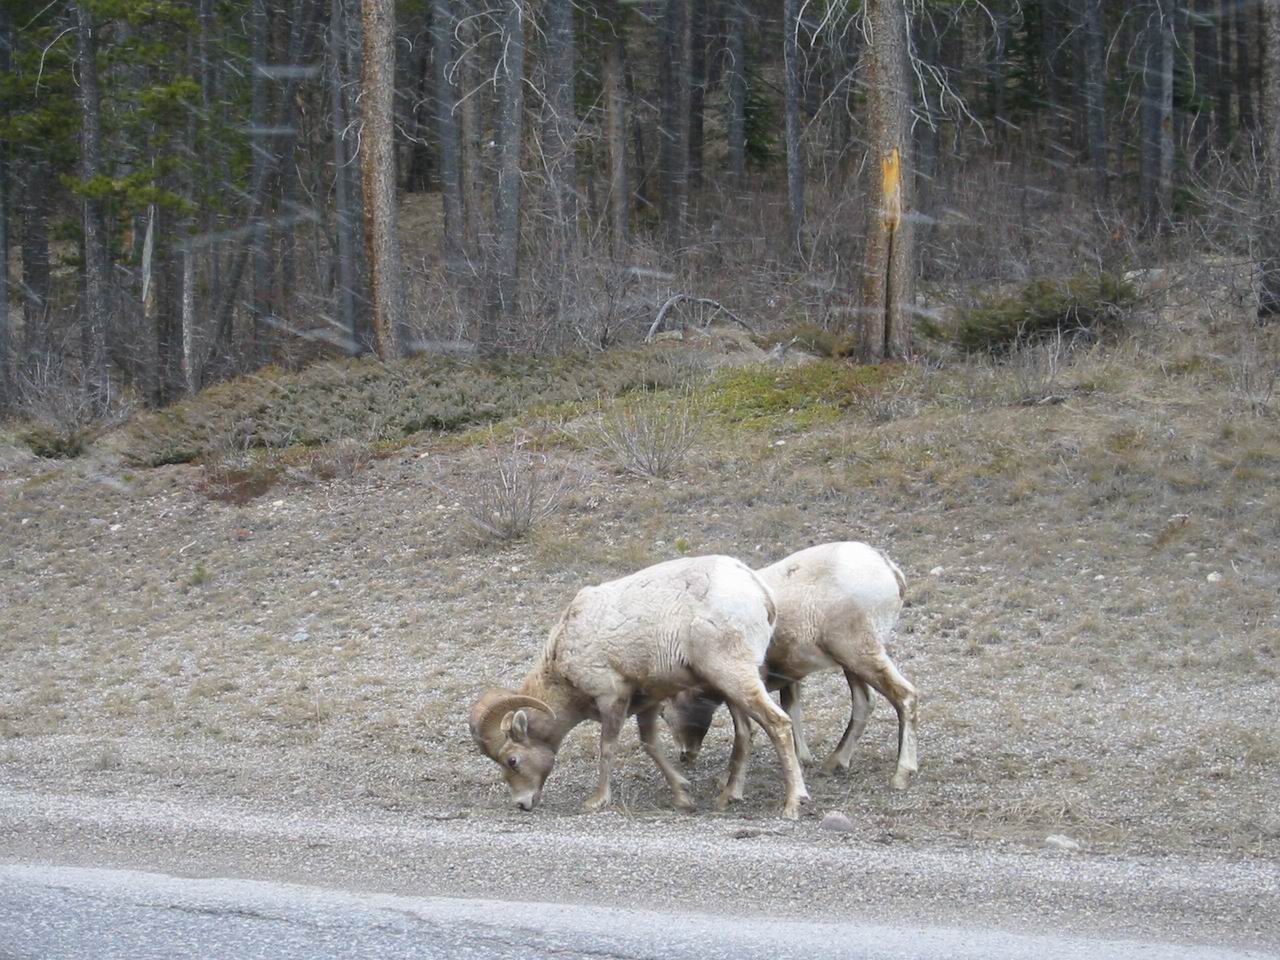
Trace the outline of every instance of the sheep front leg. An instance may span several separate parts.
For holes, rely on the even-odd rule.
[[[660,705],[656,704],[637,713],[636,717],[642,744],[645,751],[658,767],[672,789],[674,806],[680,811],[693,812],[696,808],[688,792],[690,783],[672,764],[658,742],[656,724]]]
[[[728,773],[723,787],[715,803],[715,810],[724,811],[732,802],[742,800],[744,795],[744,782],[750,754],[751,742],[751,733],[750,722],[745,712],[733,703],[729,701],[728,706],[734,726],[734,738]]]
[[[781,687],[780,692],[781,705],[791,718],[792,724],[792,733],[798,760],[803,764],[810,764],[814,759],[805,739],[803,729],[803,714],[800,697],[801,687],[799,682],[790,682]]]
[[[614,702],[599,705],[601,731],[599,753],[599,772],[596,790],[583,806],[589,812],[596,812],[609,803],[611,799],[610,778],[619,735],[626,716],[625,705]]]

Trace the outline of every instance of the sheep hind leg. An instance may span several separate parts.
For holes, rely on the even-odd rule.
[[[736,706],[763,727],[772,742],[783,768],[786,795],[782,815],[788,819],[798,819],[800,804],[809,798],[795,750],[790,717],[771,699],[757,674],[741,678],[733,678],[728,682],[718,684],[729,704]]]
[[[657,721],[659,706],[656,704],[637,713],[636,717],[641,741],[645,751],[658,767],[670,786],[673,794],[673,803],[676,809],[691,813],[696,807],[688,792],[690,783],[673,765],[659,744],[657,737]]]
[[[894,707],[899,719],[899,736],[897,766],[890,783],[893,789],[905,790],[918,770],[917,749],[918,706],[919,698],[915,687],[903,677],[886,654],[882,652],[867,664],[866,668],[857,671],[861,678],[889,700]]]
[[[611,799],[610,777],[619,734],[626,717],[626,704],[613,701],[606,701],[597,703],[601,728],[599,754],[599,774],[597,788],[589,799],[585,802],[584,807],[588,812],[595,812],[608,805]]]
[[[870,687],[849,670],[844,670],[845,676],[849,687],[851,699],[851,715],[844,733],[835,749],[822,765],[821,770],[827,774],[848,769],[855,743],[864,732],[873,708]]]
[[[724,811],[732,802],[743,800],[745,777],[751,749],[751,731],[749,718],[741,708],[730,702],[728,706],[734,727],[734,739],[728,772],[720,793],[715,802],[715,810]]]
[[[781,687],[780,694],[781,706],[788,714],[791,720],[793,737],[798,761],[802,764],[810,764],[814,759],[805,739],[803,727],[803,713],[801,703],[801,684],[797,681],[788,683]]]

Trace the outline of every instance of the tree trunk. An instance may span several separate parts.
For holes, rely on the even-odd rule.
[[[1263,78],[1262,113],[1264,120],[1264,207],[1259,242],[1261,257],[1261,276],[1258,315],[1259,322],[1273,322],[1280,313],[1280,0],[1260,0],[1268,68]]]
[[[103,202],[91,192],[83,200],[84,281],[84,358],[88,379],[100,402],[104,402],[109,390],[106,365],[106,338],[110,312],[109,297],[109,260]],[[78,57],[80,73],[81,145],[80,178],[87,188],[102,172],[101,105],[98,78],[96,27],[87,4],[82,0],[77,6]]]
[[[49,229],[53,200],[53,178],[47,159],[39,158],[27,166],[22,179],[23,201],[22,234],[23,358],[25,363],[46,358],[52,352],[51,333],[51,277]]]
[[[455,32],[458,24],[453,0],[432,0],[432,38],[435,79],[436,126],[439,143],[441,192],[444,217],[444,257],[447,272],[454,278],[460,278],[465,268],[465,234],[460,133],[455,113],[457,104]]]
[[[498,68],[499,98],[497,123],[498,165],[494,197],[496,257],[496,280],[490,294],[490,329],[482,340],[481,348],[494,352],[502,348],[501,333],[497,328],[500,320],[510,324],[517,312],[519,281],[518,273],[521,215],[521,185],[520,157],[523,140],[524,30],[524,18],[521,0],[501,0],[504,4]]]
[[[251,130],[252,182],[263,184],[265,190],[270,169],[274,166],[275,153],[270,120],[270,101],[267,83],[270,27],[266,0],[252,0],[251,15]],[[253,218],[250,246],[251,284],[252,365],[256,367],[268,363],[270,356],[269,338],[271,273],[268,251],[269,235],[265,203]]]
[[[1044,72],[1044,88],[1045,106],[1049,119],[1048,128],[1054,140],[1061,142],[1063,129],[1062,84],[1059,67],[1060,59],[1060,15],[1058,0],[1040,0],[1039,6],[1041,55]]]
[[[1215,35],[1214,13],[1216,9],[1215,0],[1194,0],[1194,14],[1192,24],[1194,51],[1194,72],[1195,108],[1198,114],[1195,124],[1193,144],[1193,165],[1197,170],[1202,168],[1207,160],[1213,130],[1218,121],[1215,115],[1213,96],[1218,84],[1217,39]]]
[[[706,0],[690,0],[688,13],[689,21],[689,73],[690,77],[688,139],[688,181],[690,193],[696,193],[701,187],[702,181],[704,146],[704,108],[707,83],[707,29]]]
[[[482,197],[487,193],[481,170],[481,147],[482,119],[480,115],[480,97],[474,93],[480,85],[488,80],[478,63],[481,40],[477,19],[467,0],[455,0],[458,5],[460,48],[471,53],[460,58],[457,69],[461,77],[459,89],[466,94],[459,104],[463,197],[463,208],[466,225],[464,247],[473,253],[481,250]],[[486,261],[491,255],[491,248],[487,245],[482,251]]]
[[[728,170],[732,187],[736,190],[742,190],[745,170],[745,110],[747,91],[745,47],[746,21],[747,16],[743,0],[730,0],[726,14],[727,48],[727,61],[726,66],[728,93],[726,105],[727,113],[726,121],[728,153]]]
[[[609,195],[611,216],[613,257],[620,261],[626,257],[629,244],[629,219],[631,199],[628,174],[626,137],[627,107],[625,88],[625,47],[622,32],[622,6],[615,1],[609,8],[610,35],[606,37],[603,66],[607,119],[607,137],[610,161],[610,186]]]
[[[353,208],[351,166],[352,158],[348,152],[345,134],[347,123],[346,98],[343,89],[343,56],[347,43],[346,13],[343,0],[332,0],[330,26],[330,114],[333,158],[336,246],[337,251],[335,304],[338,322],[348,338],[348,352],[354,355],[364,352],[368,345],[363,343],[356,312],[356,289],[359,277],[356,256],[356,219]]]
[[[1168,221],[1172,204],[1172,107],[1173,21],[1165,9],[1170,0],[1153,0],[1145,7],[1147,18],[1142,25],[1143,35],[1141,121],[1142,138],[1139,191],[1144,230],[1153,233],[1161,232]]]
[[[1083,66],[1082,91],[1084,96],[1085,128],[1088,161],[1094,184],[1095,195],[1099,198],[1106,198],[1109,192],[1105,89],[1105,42],[1102,19],[1102,0],[1081,0],[1079,21],[1080,49],[1079,61]]]
[[[552,115],[546,143],[549,154],[550,179],[558,223],[568,231],[577,221],[576,157],[577,120],[576,113],[576,57],[572,0],[545,0],[548,102]]]
[[[866,8],[871,40],[867,52],[867,108],[870,174],[875,199],[868,226],[861,287],[862,351],[866,360],[904,359],[910,354],[915,262],[911,221],[912,177],[910,158],[911,89],[909,79],[908,14],[905,0],[868,0]]]
[[[660,26],[659,77],[661,108],[659,159],[662,195],[662,216],[666,230],[666,240],[669,251],[674,255],[683,247],[684,228],[688,197],[688,121],[689,99],[688,28],[687,3],[683,0],[665,0]]]
[[[8,145],[0,139],[0,409],[4,408],[11,398],[11,387],[13,380],[13,341],[9,308],[9,225],[11,217],[11,207],[9,177]],[[10,71],[10,51],[12,44],[12,33],[8,8],[0,8],[0,77],[7,78]]]
[[[366,247],[370,271],[374,347],[378,357],[385,362],[400,355],[399,337],[406,320],[406,301],[398,235],[393,117],[394,75],[394,6],[392,0],[362,0],[363,50],[360,100],[362,117],[361,167],[364,186]]]
[[[1254,111],[1252,90],[1254,81],[1250,44],[1252,29],[1248,15],[1252,5],[1236,0],[1234,7],[1234,24],[1236,51],[1234,86],[1237,93],[1239,122],[1241,135],[1246,138],[1253,135],[1256,122]]]
[[[1216,142],[1219,150],[1225,151],[1230,148],[1234,133],[1232,118],[1232,53],[1234,46],[1232,39],[1232,19],[1230,13],[1232,0],[1217,0],[1216,32],[1218,43],[1217,60],[1218,66],[1215,90],[1215,122]]]
[[[789,239],[792,253],[804,257],[802,234],[804,220],[804,172],[800,141],[800,62],[798,10],[798,0],[783,0],[783,53],[785,80],[784,101]]]

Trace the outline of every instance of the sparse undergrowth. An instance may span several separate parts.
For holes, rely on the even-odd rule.
[[[1066,832],[1092,848],[1118,852],[1207,850],[1262,858],[1280,854],[1280,824],[1272,811],[1280,748],[1269,707],[1280,690],[1280,620],[1277,613],[1280,437],[1267,404],[1243,406],[1233,327],[1168,341],[1165,326],[1059,357],[985,359],[936,369],[920,364],[863,369],[831,358],[788,369],[762,365],[719,370],[689,388],[704,423],[693,455],[658,483],[614,471],[583,426],[615,405],[675,400],[678,390],[558,406],[568,420],[520,447],[529,412],[442,442],[438,434],[371,444],[363,433],[330,445],[263,450],[226,419],[203,466],[154,469],[29,461],[4,476],[0,522],[9,574],[0,601],[7,684],[0,686],[0,733],[37,775],[81,789],[158,782],[176,771],[141,757],[178,756],[182,779],[213,795],[229,790],[266,799],[302,788],[322,801],[501,816],[503,789],[463,734],[465,706],[481,687],[518,679],[575,589],[683,553],[730,553],[758,565],[812,542],[857,537],[887,549],[908,574],[907,602],[893,656],[924,694],[921,781],[905,796],[886,788],[895,743],[892,710],[877,709],[849,774],[809,777],[817,811],[845,807],[858,823],[918,842],[1041,843],[1045,834]],[[490,444],[572,478],[524,535],[477,548],[459,535],[478,509],[465,500],[493,477]],[[646,817],[667,816],[667,792],[628,730],[620,759],[619,804]],[[594,728],[572,735],[548,790],[549,815],[576,810],[594,773]],[[833,744],[847,720],[848,690],[834,673],[806,683],[806,721],[816,753]],[[211,468],[242,469],[259,463],[278,469],[276,495],[210,505],[198,489]],[[743,817],[771,816],[779,780],[764,750],[754,762]],[[722,722],[692,777],[705,802],[729,752]],[[1273,355],[1275,331],[1261,332],[1248,362]],[[333,768],[350,769],[363,786],[357,797]]]

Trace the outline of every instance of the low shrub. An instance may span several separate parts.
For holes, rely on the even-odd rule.
[[[620,400],[606,412],[588,435],[588,442],[611,457],[622,470],[635,476],[660,479],[668,477],[679,467],[698,438],[702,411],[688,393],[675,398],[653,394],[645,394]]]
[[[1133,286],[1115,275],[1105,273],[1095,276],[1078,276],[1065,280],[1037,279],[1013,294],[986,298],[978,304],[961,311],[951,337],[955,345],[970,353],[1005,354],[1017,345],[1038,342],[1054,337],[1095,339],[1104,333],[1116,330],[1124,321],[1136,295]]]

